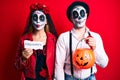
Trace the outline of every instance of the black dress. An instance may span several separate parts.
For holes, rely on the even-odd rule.
[[[36,79],[26,78],[26,80],[47,80],[47,78],[40,75],[40,73],[43,69],[46,70],[47,70],[46,61],[46,56],[45,52],[46,54],[45,49],[45,45],[43,50],[36,50]],[[46,72],[46,74],[47,74],[47,73]]]

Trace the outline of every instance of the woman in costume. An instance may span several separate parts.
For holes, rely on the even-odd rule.
[[[49,9],[44,5],[38,3],[36,4],[32,4],[30,7],[30,14],[27,25],[20,40],[18,44],[18,47],[16,52],[16,56],[15,65],[16,69],[23,71],[22,72],[22,80],[51,80],[53,79],[54,65],[55,51],[55,47],[57,35],[56,31],[50,16],[49,13]],[[32,43],[32,42],[41,43],[40,47],[43,47],[39,49],[30,48],[26,48],[25,45],[25,40],[26,40]]]

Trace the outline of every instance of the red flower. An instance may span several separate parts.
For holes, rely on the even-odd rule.
[[[49,14],[49,8],[45,5],[39,4],[41,3],[35,3],[37,4],[33,4],[30,6],[30,10],[33,11],[38,10],[42,10],[45,14]]]

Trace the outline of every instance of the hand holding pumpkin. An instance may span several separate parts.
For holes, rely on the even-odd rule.
[[[95,39],[91,36],[88,36],[86,39],[85,38],[86,42],[90,47],[90,48],[94,50],[96,47],[96,43]]]

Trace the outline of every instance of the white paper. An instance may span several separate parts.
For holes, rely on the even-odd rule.
[[[28,40],[24,40],[24,48],[28,48],[36,50],[41,49],[43,49],[43,42],[32,41]]]

